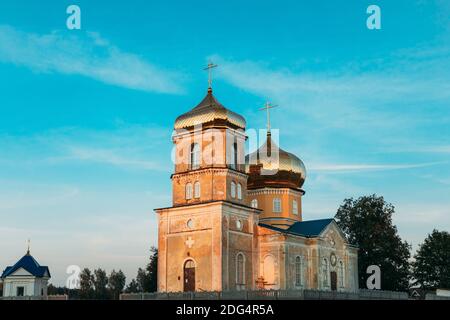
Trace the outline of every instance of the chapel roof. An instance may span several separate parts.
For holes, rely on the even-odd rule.
[[[40,266],[38,262],[28,253],[22,257],[17,263],[12,266],[8,266],[3,272],[1,276],[2,279],[11,275],[15,272],[21,268],[25,269],[27,271],[31,274],[36,277],[44,277],[47,273],[50,278],[50,272],[48,266]]]

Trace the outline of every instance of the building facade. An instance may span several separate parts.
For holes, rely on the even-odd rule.
[[[302,213],[303,185],[306,178],[306,170],[302,161],[295,155],[283,150],[274,143],[268,126],[266,141],[255,152],[245,156],[246,122],[243,117],[224,107],[214,96],[210,87],[206,96],[195,108],[176,118],[173,137],[175,167],[172,175],[173,203],[171,207],[155,209],[158,216],[158,292],[276,289],[309,289],[355,291],[357,287],[357,248],[350,245],[334,220],[328,219],[304,221]]]

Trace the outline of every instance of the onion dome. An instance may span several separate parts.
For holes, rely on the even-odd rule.
[[[268,187],[279,187],[298,189],[302,187],[306,178],[306,169],[303,162],[299,158],[293,154],[283,150],[272,141],[270,132],[269,132],[265,143],[256,151],[246,156],[246,172],[249,176],[247,184],[248,189],[254,189]]]
[[[225,125],[237,128],[245,129],[246,123],[245,119],[240,115],[231,111],[225,107],[219,102],[217,100],[212,93],[212,89],[209,88],[206,96],[197,106],[188,112],[181,115],[175,120],[174,130],[191,128],[197,125]]]

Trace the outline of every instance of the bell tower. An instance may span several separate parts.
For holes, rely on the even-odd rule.
[[[173,138],[175,167],[172,175],[173,193],[173,206],[178,206],[222,200],[242,204],[246,203],[247,176],[245,172],[245,120],[239,115],[227,109],[217,101],[210,87],[206,96],[197,106],[190,111],[178,117],[175,123]]]
[[[176,119],[172,137],[173,149],[174,171],[171,176],[173,194],[171,207],[156,209],[158,216],[158,291],[215,291],[254,288],[256,276],[255,271],[257,256],[254,249],[258,219],[259,209],[252,208],[247,205],[247,182],[248,176],[245,171],[245,119],[238,114],[224,107],[213,95],[210,76],[207,94],[199,104]],[[207,70],[211,71],[214,65],[209,64]]]

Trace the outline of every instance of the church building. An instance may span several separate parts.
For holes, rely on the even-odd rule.
[[[224,107],[214,96],[210,85],[206,96],[196,107],[178,117],[175,122],[173,138],[175,167],[171,176],[173,197],[171,207],[155,209],[158,216],[158,292],[204,291],[312,289],[344,291],[357,291],[357,248],[349,244],[333,218],[317,220],[303,220],[302,203],[305,192],[302,188],[306,178],[306,169],[299,157],[280,148],[272,137],[269,123],[264,143],[254,152],[245,157],[246,121],[242,116]]]
[[[47,291],[48,281],[51,277],[49,269],[47,266],[42,266],[31,256],[29,248],[26,254],[12,266],[8,266],[3,272],[0,278],[3,283],[3,297],[23,297],[27,296],[40,297],[47,297]]]

